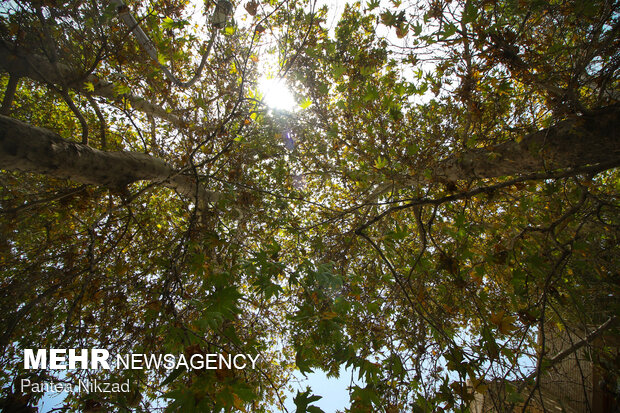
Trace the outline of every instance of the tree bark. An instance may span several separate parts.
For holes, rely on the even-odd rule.
[[[19,81],[19,77],[15,75],[11,74],[9,78],[0,110],[0,115],[9,115],[11,107],[15,94]]]
[[[218,194],[204,189],[193,177],[180,174],[162,160],[139,152],[115,152],[101,151],[79,143],[65,140],[55,133],[46,129],[35,127],[9,117],[0,115],[0,169],[39,173],[80,183],[98,185],[114,188],[122,188],[131,183],[143,180],[159,183],[175,190],[184,196],[197,200],[197,204],[201,206],[218,199]]]
[[[610,168],[620,166],[620,106],[611,106],[595,111],[588,115],[572,117],[548,128],[540,130],[525,136],[519,141],[508,141],[491,147],[470,149],[444,159],[431,169],[431,175],[421,173],[397,183],[392,182],[379,184],[364,202],[376,202],[377,198],[388,192],[407,187],[423,185],[434,182],[451,183],[508,176],[515,176],[597,165],[606,165]]]
[[[518,175],[605,163],[620,161],[620,106],[604,108],[589,115],[573,117],[550,127],[525,136],[520,142],[509,141],[487,148],[472,149],[444,160],[433,170],[433,180],[443,182]]]
[[[45,57],[33,54],[4,40],[0,40],[0,68],[8,72],[13,76],[30,78],[38,81],[60,85],[66,85],[77,90],[83,90],[85,83],[91,83],[94,88],[93,95],[104,97],[111,100],[125,99],[131,103],[132,107],[146,114],[163,119],[177,126],[182,127],[186,126],[181,118],[167,111],[163,107],[150,103],[143,98],[130,93],[119,94],[115,92],[113,83],[101,80],[94,75],[82,76],[68,66],[60,63],[53,64]]]

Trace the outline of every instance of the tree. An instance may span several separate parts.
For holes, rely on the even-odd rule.
[[[282,410],[291,370],[321,369],[335,376],[343,365],[352,367],[360,383],[351,387],[349,411],[464,411],[477,396],[493,400],[498,411],[555,403],[548,377],[562,361],[586,351],[603,384],[593,383],[581,362],[582,410],[595,410],[592,391],[617,404],[618,266],[618,184],[620,108],[618,101],[618,2],[489,1],[373,2],[347,5],[331,37],[327,26],[330,11],[305,2],[246,2],[241,20],[232,20],[219,32],[191,17],[197,8],[209,17],[215,3],[200,6],[181,1],[137,2],[118,8],[119,3],[90,0],[76,3],[28,1],[5,6],[0,23],[0,64],[4,94],[0,124],[0,166],[3,170],[0,259],[2,263],[2,381],[8,402],[35,403],[40,394],[19,394],[15,385],[21,378],[76,381],[86,376],[132,381],[131,393],[71,395],[66,403],[71,409],[146,410],[166,399],[170,410]],[[153,370],[75,371],[65,377],[21,369],[23,348],[106,348],[112,353],[246,353],[262,356],[257,370]],[[269,49],[279,55],[279,75],[286,78],[303,109],[284,113],[265,107],[257,83]],[[123,22],[118,13],[131,13],[157,52],[157,62]],[[183,81],[192,78],[203,55],[206,69],[192,87],[180,87],[161,68]],[[318,411],[308,389],[294,398],[298,411]],[[558,350],[551,344],[565,330],[572,344]]]

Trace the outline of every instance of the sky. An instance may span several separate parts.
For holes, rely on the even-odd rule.
[[[312,393],[323,397],[312,404],[321,408],[327,413],[332,413],[338,410],[342,411],[350,405],[349,400],[348,387],[351,386],[351,370],[342,367],[340,371],[340,378],[328,378],[322,371],[307,374],[307,380],[299,372],[296,376],[300,379],[300,383],[294,386],[298,391],[306,391],[306,386],[311,386]],[[296,411],[293,401],[294,395],[287,399],[286,407],[292,412]]]

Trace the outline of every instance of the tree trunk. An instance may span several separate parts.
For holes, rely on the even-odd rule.
[[[525,136],[520,142],[510,141],[487,148],[472,149],[442,161],[433,171],[434,180],[442,182],[451,182],[484,178],[518,175],[605,163],[620,162],[620,106],[615,106],[602,109],[588,115],[572,117],[546,129],[541,130]]]
[[[176,190],[184,196],[198,200],[198,204],[202,205],[218,199],[218,194],[205,189],[190,176],[179,174],[164,161],[142,153],[134,152],[113,152],[101,151],[79,143],[65,140],[52,131],[32,126],[12,118],[0,115],[0,169],[33,172],[81,183],[98,185],[114,188],[120,188],[137,181],[145,180],[155,182]]]
[[[376,202],[377,198],[387,192],[402,188],[423,185],[431,182],[454,183],[458,181],[467,181],[505,176],[514,176],[593,165],[613,167],[620,166],[620,106],[611,106],[596,111],[586,116],[575,116],[550,127],[527,135],[520,141],[508,141],[491,147],[470,149],[453,155],[439,162],[431,171],[431,176],[420,173],[409,179],[405,179],[395,184],[393,182],[381,184],[366,198],[365,202]]]

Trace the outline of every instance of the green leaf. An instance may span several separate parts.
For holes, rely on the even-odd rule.
[[[174,27],[175,26],[174,22],[171,18],[167,17],[163,19],[162,23],[162,27],[165,29],[170,29]]]
[[[115,94],[120,96],[125,94],[130,93],[131,89],[125,85],[121,83],[117,84],[115,82],[114,86],[114,90]]]
[[[412,28],[413,26],[414,34],[415,36],[419,36],[421,34],[423,26],[419,23],[417,23],[411,26]]]
[[[308,349],[302,348],[297,351],[295,363],[300,372],[305,375],[305,373],[312,373],[313,371],[311,365],[316,361],[308,357]]]
[[[339,79],[346,71],[347,70],[345,66],[340,64],[336,64],[333,68],[332,71],[334,78]]]
[[[464,9],[462,17],[462,22],[465,24],[473,22],[477,17],[478,15],[478,9],[476,5],[471,1],[467,1],[467,2]]]
[[[324,413],[323,410],[315,406],[310,406],[311,403],[320,400],[323,396],[310,395],[311,390],[308,386],[306,391],[302,393],[298,391],[298,392],[294,399],[294,402],[296,406],[296,413]]]
[[[382,23],[387,26],[392,26],[396,24],[396,15],[391,12],[388,10],[385,11],[380,14],[381,21]]]
[[[250,402],[256,399],[257,395],[253,392],[251,387],[244,383],[238,383],[233,386],[233,390],[236,395],[241,399],[246,402]]]
[[[167,385],[171,383],[182,374],[186,371],[185,367],[179,367],[171,372],[168,376],[161,384],[162,387]]]
[[[369,85],[366,90],[366,94],[364,96],[364,102],[368,102],[376,100],[379,96],[379,92],[375,86],[373,85]]]
[[[369,0],[367,3],[367,11],[371,11],[380,6],[380,0]]]
[[[448,38],[454,34],[455,34],[457,29],[455,25],[451,23],[449,24],[447,24],[443,31],[442,37],[445,39]]]

